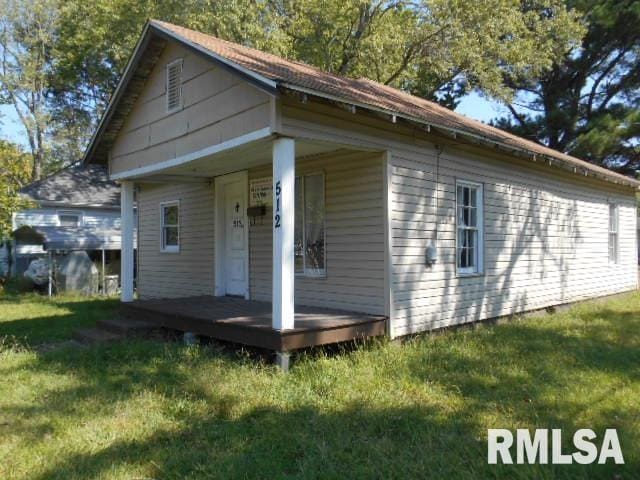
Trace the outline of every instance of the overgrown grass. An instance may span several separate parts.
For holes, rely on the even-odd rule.
[[[281,374],[274,367],[217,349],[150,342],[134,342],[84,349],[70,348],[39,354],[28,346],[6,342],[0,352],[0,478],[48,479],[123,478],[464,478],[637,478],[640,466],[640,294],[634,293],[611,301],[586,304],[561,314],[416,338],[404,343],[375,342],[337,355],[314,355],[301,359],[289,374]],[[565,449],[570,447],[571,436],[577,428],[592,428],[601,436],[606,428],[617,428],[626,465],[490,466],[486,464],[486,428],[563,428]],[[112,303],[57,300],[52,304],[33,297],[17,297],[0,301],[0,335],[23,335],[27,345],[42,341],[46,335],[32,331],[50,321],[48,335],[61,340],[74,320],[85,325],[88,317],[101,315]],[[20,322],[35,327],[20,329]],[[58,318],[64,322],[56,332]]]

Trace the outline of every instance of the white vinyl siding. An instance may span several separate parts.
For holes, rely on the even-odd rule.
[[[182,108],[183,103],[182,100],[182,74],[183,62],[181,58],[168,64],[166,68],[166,109],[169,114]]]
[[[160,243],[162,252],[175,253],[179,252],[180,248],[180,225],[179,227],[180,212],[179,201],[170,201],[168,202],[162,202],[160,205],[161,212],[160,213]]]
[[[318,155],[296,161],[296,175],[303,176],[322,172],[324,176],[326,248],[325,275],[321,277],[295,276],[295,304],[316,306],[384,315],[384,255],[382,175],[382,155],[374,153],[359,153],[340,151],[330,154]],[[251,225],[249,231],[250,263],[250,295],[253,300],[271,301],[272,263],[272,208],[267,206],[266,216],[257,218]],[[249,179],[260,179],[271,176],[272,169],[271,164],[249,170]]]
[[[264,92],[243,81],[237,76],[192,52],[171,42],[162,54],[119,132],[111,151],[110,173],[115,174],[183,156],[264,128],[270,125],[270,97]],[[179,58],[183,59],[181,78],[181,108],[167,114],[167,65]]]
[[[82,217],[81,225],[87,227],[99,229],[120,229],[120,210],[91,208],[87,207],[82,209],[73,209],[67,208],[64,210]],[[55,207],[42,207],[40,208],[23,210],[15,213],[13,223],[14,229],[22,225],[37,226],[60,226],[59,219],[60,210]]]
[[[457,270],[459,274],[477,274],[482,273],[482,265],[484,245],[482,228],[483,222],[483,197],[481,184],[457,180],[456,185],[456,254]]]
[[[637,285],[637,252],[635,244],[635,202],[633,190],[571,173],[542,162],[534,162],[491,149],[459,144],[446,146],[438,163],[434,142],[441,143],[442,138],[436,132],[426,133],[401,122],[395,124],[366,114],[354,115],[334,107],[282,98],[282,135],[377,149],[389,152],[389,237],[391,259],[388,265],[391,309],[390,335],[396,336],[540,308],[634,289]],[[483,185],[484,207],[484,275],[461,275],[456,272],[455,179],[469,178]],[[614,265],[608,262],[606,224],[610,197],[619,205],[619,257],[625,261]],[[425,251],[431,245],[437,246],[437,262],[431,266],[425,265]],[[327,252],[329,276],[332,256],[331,227],[328,216],[327,231]],[[379,181],[361,177],[359,184]],[[327,177],[327,203],[330,197]],[[367,242],[376,241],[369,234]]]
[[[609,263],[618,263],[618,210],[617,205],[613,204],[609,204],[608,233],[608,245]]]
[[[397,151],[392,154],[392,210],[390,214],[392,240],[393,336],[490,318],[630,290],[637,286],[635,235],[635,210],[633,193],[604,184],[597,187],[576,177],[538,171],[525,167],[461,153],[442,154],[439,173],[439,207],[435,200],[436,156],[426,149],[424,154]],[[476,179],[483,185],[484,209],[484,275],[459,275],[456,262],[456,179],[466,177],[470,171],[479,172]],[[609,223],[609,200],[614,196],[618,207],[617,238],[618,258],[626,261],[615,264],[609,262],[609,241],[602,228]],[[425,249],[436,240],[433,232],[438,225],[438,262],[432,267],[426,267],[424,261]]]
[[[215,243],[214,226],[214,189],[209,184],[142,184],[137,198],[139,207],[138,293],[141,298],[174,298],[214,294],[214,247]],[[159,203],[174,201],[178,199],[180,203],[180,252],[169,255],[161,252],[158,247],[159,230],[161,223]]]

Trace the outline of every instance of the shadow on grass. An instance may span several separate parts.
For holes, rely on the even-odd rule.
[[[602,308],[580,313],[580,322],[560,316],[556,322],[535,319],[414,339],[401,347],[383,344],[340,355],[325,364],[312,354],[287,376],[212,346],[196,348],[150,342],[132,342],[80,350],[66,349],[37,356],[27,367],[33,375],[72,377],[73,381],[52,389],[29,404],[13,404],[0,411],[3,416],[18,419],[12,427],[23,437],[35,441],[43,435],[56,435],[60,424],[83,425],[97,419],[116,419],[129,404],[148,394],[161,399],[151,410],[132,409],[143,423],[159,413],[169,421],[150,427],[147,434],[124,434],[98,448],[61,448],[59,456],[48,458],[45,470],[29,478],[99,478],[140,468],[151,478],[617,478],[633,478],[640,469],[638,454],[640,406],[638,399],[628,398],[619,409],[610,398],[625,399],[620,391],[640,382],[640,334],[635,312]],[[563,428],[565,451],[573,451],[568,442],[577,428],[593,428],[600,436],[605,428],[617,428],[627,465],[495,466],[486,465],[486,428]],[[398,366],[380,372],[379,383],[367,384],[368,392],[341,393],[359,375],[366,375],[372,367],[359,364],[367,354]],[[427,396],[434,389],[446,396],[444,401]],[[252,381],[251,399],[247,397],[243,380]],[[0,365],[0,376],[11,375],[10,368]],[[388,389],[377,402],[376,389]],[[340,371],[335,365],[346,362],[350,367]],[[300,389],[313,392],[301,400]],[[100,435],[99,423],[92,435]]]
[[[119,303],[117,299],[111,298],[95,297],[91,298],[58,296],[51,299],[37,294],[28,295],[0,295],[0,337],[12,337],[20,344],[33,346],[40,344],[67,340],[71,339],[73,331],[80,328],[93,327],[97,321],[108,318],[116,313]]]

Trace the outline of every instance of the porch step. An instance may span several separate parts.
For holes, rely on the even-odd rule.
[[[99,328],[89,328],[83,329],[76,330],[73,334],[73,339],[83,344],[106,343],[121,340],[125,337],[121,334],[115,333]]]
[[[129,336],[136,335],[145,335],[159,329],[159,326],[155,323],[143,320],[137,320],[129,318],[113,318],[115,319],[102,320],[97,322],[97,327],[108,332]]]

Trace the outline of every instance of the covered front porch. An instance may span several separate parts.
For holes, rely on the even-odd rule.
[[[123,261],[122,303],[125,311],[170,328],[279,352],[384,335],[387,319],[384,288],[383,157],[380,152],[348,149],[341,145],[269,135],[179,161],[163,162],[119,175],[122,189]],[[134,192],[137,200],[140,236],[137,295],[134,289],[132,256]],[[250,202],[250,186],[258,180],[269,199],[261,210]],[[173,218],[162,227],[165,206],[171,205]],[[163,250],[163,240],[169,235],[179,243]],[[302,227],[296,221],[301,208],[307,209]],[[299,195],[298,184],[305,185],[305,193],[311,194],[312,179],[314,196]],[[262,218],[251,218],[258,209]]]
[[[176,299],[140,300],[123,304],[124,313],[131,318],[153,322],[163,327],[179,330],[235,343],[281,352],[287,352],[299,349],[384,335],[385,331],[385,317],[317,307],[295,306],[294,327],[286,330],[277,330],[272,327],[272,307],[270,303],[233,297],[202,296]]]

